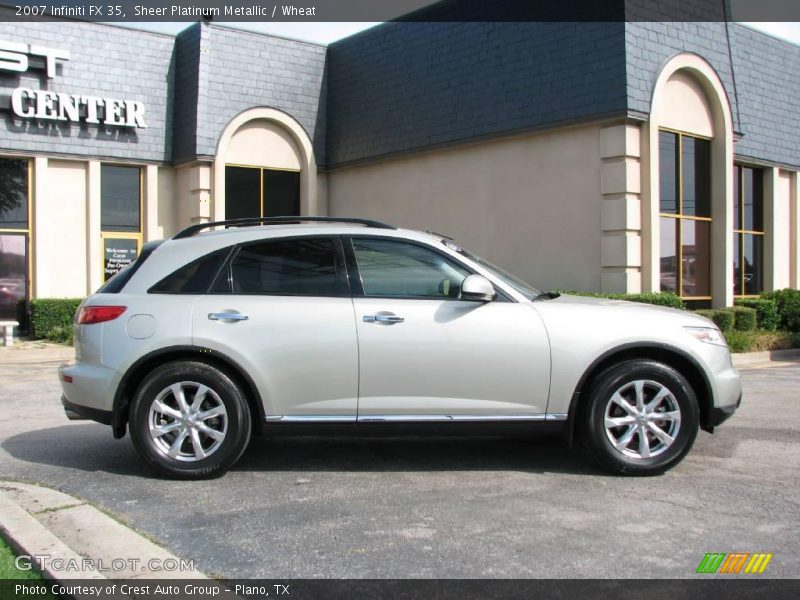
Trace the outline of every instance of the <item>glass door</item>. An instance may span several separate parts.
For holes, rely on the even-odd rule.
[[[30,163],[24,159],[12,159],[0,158],[0,320],[15,320],[23,322],[25,301],[30,298],[30,254],[29,250],[30,234]]]

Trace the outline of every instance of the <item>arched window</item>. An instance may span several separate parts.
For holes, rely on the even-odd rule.
[[[214,199],[213,220],[249,217],[317,214],[317,171],[311,141],[302,126],[288,114],[273,108],[257,107],[240,113],[225,127],[218,144],[214,167]]]

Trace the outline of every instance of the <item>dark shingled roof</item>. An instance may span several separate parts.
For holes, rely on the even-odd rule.
[[[470,22],[396,23],[392,21],[331,45],[328,57],[328,165],[338,165],[386,155],[609,114],[624,114],[626,108],[624,22],[574,23],[496,23]]]

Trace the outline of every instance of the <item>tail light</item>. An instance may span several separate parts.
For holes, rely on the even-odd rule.
[[[78,324],[91,324],[100,323],[113,320],[117,318],[126,311],[126,307],[122,306],[90,306],[81,308],[78,317]]]

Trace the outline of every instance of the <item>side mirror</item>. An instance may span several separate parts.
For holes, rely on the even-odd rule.
[[[461,288],[461,300],[484,302],[489,302],[494,300],[497,294],[491,282],[482,275],[475,274],[471,274],[464,279]]]

